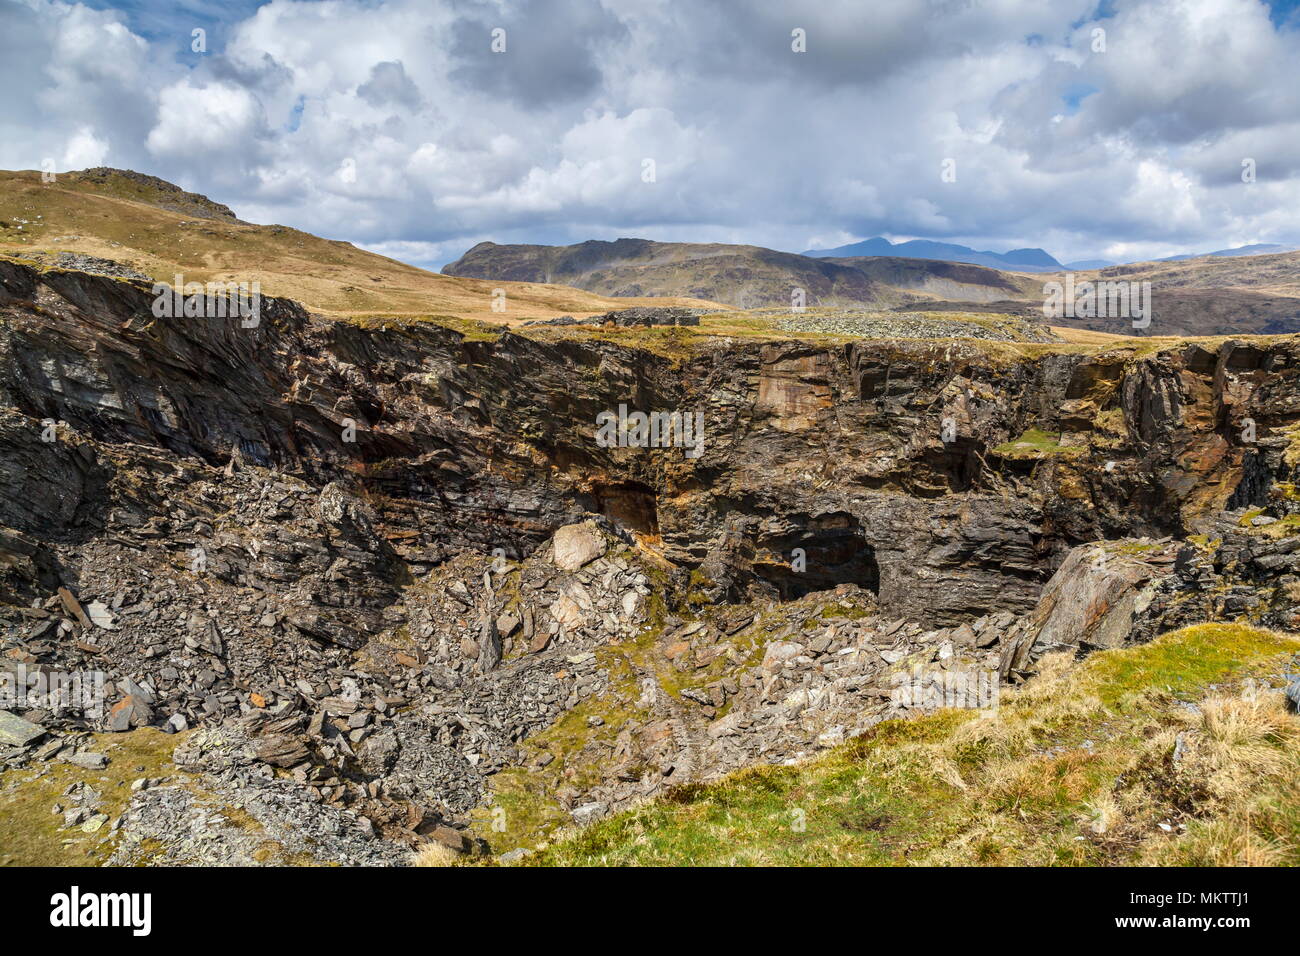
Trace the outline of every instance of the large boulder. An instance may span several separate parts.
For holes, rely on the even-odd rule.
[[[604,554],[607,549],[606,539],[594,522],[590,521],[564,526],[557,530],[553,538],[552,547],[553,551],[552,560],[557,567],[564,571],[575,571]]]
[[[1001,663],[1003,677],[1025,673],[1034,660],[1049,652],[1063,650],[1087,651],[1121,646],[1130,640],[1135,617],[1150,605],[1156,583],[1173,571],[1178,546],[1140,541],[1092,543],[1074,548],[1047,584],[1034,611],[1029,616],[1029,626],[1005,647]]]

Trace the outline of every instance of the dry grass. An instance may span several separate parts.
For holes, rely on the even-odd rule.
[[[1058,326],[1049,326],[1050,330],[1068,343],[1094,345],[1108,345],[1133,339],[1135,337],[1125,335]]]
[[[79,252],[127,263],[156,280],[171,282],[177,272],[196,282],[259,281],[263,294],[293,298],[319,313],[332,316],[420,317],[438,314],[505,325],[566,314],[584,316],[637,305],[681,305],[728,308],[693,298],[610,298],[566,286],[480,280],[435,274],[352,246],[288,228],[199,218],[152,205],[148,190],[122,179],[102,183],[79,179],[75,174],[61,174],[55,184],[42,184],[39,172],[0,172],[0,243],[0,251],[21,255],[34,250]],[[505,289],[506,312],[492,312],[493,289]]]
[[[440,843],[434,842],[427,842],[411,853],[410,864],[415,867],[448,867],[458,865],[463,860],[463,856],[450,848]]]

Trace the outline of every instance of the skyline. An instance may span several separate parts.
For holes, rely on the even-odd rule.
[[[11,94],[0,124],[0,166],[7,168],[114,166],[156,175],[231,206],[242,219],[289,225],[434,269],[482,241],[559,244],[631,236],[667,241],[747,243],[796,252],[874,237],[935,239],[995,251],[1039,246],[1060,260],[1156,258],[1261,243],[1300,244],[1300,96],[1289,79],[1300,60],[1300,22],[1295,3],[1251,0],[1025,3],[797,3],[754,7],[740,20],[722,3],[644,5],[624,0],[519,3],[283,2],[220,5],[0,0],[0,71]]]

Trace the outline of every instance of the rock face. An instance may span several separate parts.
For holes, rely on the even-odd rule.
[[[316,321],[291,302],[265,299],[257,326],[229,318],[154,318],[146,286],[127,280],[0,261],[0,660],[30,694],[9,712],[52,733],[189,729],[207,744],[191,769],[223,792],[262,783],[261,826],[279,834],[319,809],[318,854],[360,863],[393,862],[435,832],[469,852],[530,820],[585,821],[669,787],[759,761],[790,761],[886,718],[960,699],[986,706],[989,676],[1020,679],[1046,651],[1107,648],[1201,619],[1241,617],[1293,627],[1300,560],[1290,429],[1300,421],[1300,347],[1291,342],[1055,353],[951,342],[706,343],[685,358],[617,344],[508,333],[484,342],[432,324],[370,328]],[[202,813],[184,794],[148,787],[134,798],[120,849],[126,862],[175,829],[167,861],[191,861],[216,831],[225,861],[256,859],[237,827],[190,828]],[[705,426],[699,455],[672,443],[598,442],[597,416],[623,406],[647,413],[698,413]],[[102,708],[71,708],[38,693],[51,672],[102,675]],[[15,732],[0,743],[0,767],[53,757],[60,749]],[[511,799],[541,801],[547,812],[510,814]]]

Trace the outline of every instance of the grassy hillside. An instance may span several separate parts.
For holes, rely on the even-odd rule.
[[[413,316],[439,314],[502,323],[567,314],[582,316],[635,305],[713,305],[686,299],[614,300],[570,287],[467,279],[435,274],[357,248],[346,242],[328,240],[284,226],[244,224],[226,207],[153,178],[115,170],[59,174],[57,183],[42,184],[39,172],[0,172],[0,252],[29,254],[34,250],[78,252],[123,262],[155,279],[169,281],[179,272],[189,281],[259,281],[264,294],[290,297],[323,314],[339,316],[368,315]],[[492,290],[505,287],[507,311],[492,312]]]
[[[1243,625],[1204,624],[1170,633],[1145,646],[1097,653],[1078,666],[1061,657],[1046,659],[1039,676],[1004,697],[995,711],[945,710],[916,720],[883,722],[863,737],[800,766],[753,768],[617,815],[562,837],[526,859],[535,865],[940,865],[1300,864],[1300,718],[1288,712],[1279,688],[1294,669],[1300,640]]]
[[[1147,262],[1113,266],[1079,275],[1083,277],[1107,279],[1136,279],[1149,280],[1165,289],[1194,290],[1231,288],[1266,295],[1295,298],[1300,297],[1300,252],[1287,252],[1278,254],[1226,257],[1207,256],[1170,262]]]
[[[807,306],[888,308],[942,298],[980,302],[1003,300],[1023,294],[1021,283],[996,270],[952,263],[897,259],[819,259],[748,245],[709,243],[669,243],[638,239],[620,239],[614,242],[590,241],[570,246],[480,244],[442,270],[448,275],[544,282],[560,282],[608,296],[660,295],[697,296],[743,308],[789,306],[794,288],[804,289]]]
[[[1300,332],[1300,251],[1276,254],[1233,257],[1208,256],[1171,262],[1142,262],[1074,273],[1075,282],[1150,282],[1153,319],[1145,335],[1292,334]],[[1114,318],[1063,318],[1055,321],[1079,329],[1134,334]],[[1041,308],[1042,296],[1036,294],[1047,281],[1064,281],[1064,274],[1046,273],[1024,278],[1033,301]]]

